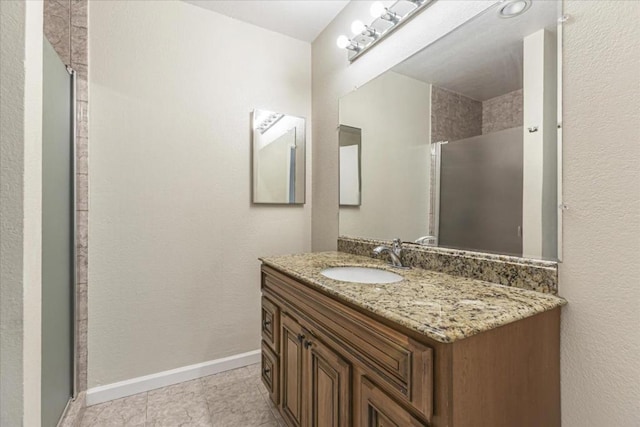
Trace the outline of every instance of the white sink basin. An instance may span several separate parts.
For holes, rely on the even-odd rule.
[[[392,272],[375,268],[359,267],[335,267],[322,270],[320,273],[328,278],[340,281],[356,283],[376,284],[395,283],[401,281],[403,277]]]

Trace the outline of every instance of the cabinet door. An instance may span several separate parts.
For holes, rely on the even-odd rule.
[[[361,416],[361,427],[391,427],[428,426],[415,418],[405,409],[389,397],[366,378],[364,375],[361,379],[361,397],[358,411],[359,409]]]
[[[313,427],[347,427],[351,425],[350,413],[351,393],[351,368],[350,364],[319,340],[314,338],[307,338],[304,345],[307,352],[305,356],[306,363],[305,372],[306,377],[305,386],[308,404],[306,412],[307,425]]]
[[[281,318],[281,359],[282,363],[281,368],[281,392],[282,414],[290,426],[300,427],[302,423],[303,403],[302,393],[303,369],[303,343],[305,338],[302,327],[298,322],[283,312]]]

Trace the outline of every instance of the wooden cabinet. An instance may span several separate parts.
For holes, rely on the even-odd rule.
[[[278,347],[279,347],[280,322],[279,309],[277,305],[276,305],[267,298],[263,297],[262,300],[262,308],[261,331],[263,342],[270,347],[272,351],[277,352],[279,351]]]
[[[280,390],[279,383],[279,369],[280,365],[277,357],[271,349],[263,341],[262,345],[261,362],[261,377],[269,394],[270,398],[275,405],[279,405],[279,394]]]
[[[286,423],[291,427],[403,426],[456,427],[560,427],[559,332],[560,310],[555,309],[452,343],[441,343],[317,290],[270,267],[262,266],[262,291],[263,381]]]
[[[281,316],[282,330],[281,336],[282,338],[281,352],[282,364],[281,368],[282,406],[282,416],[293,426],[302,426],[303,398],[302,394],[303,388],[303,346],[305,337],[302,326],[295,320],[286,314]]]
[[[305,340],[306,358],[305,377],[306,381],[304,389],[307,393],[307,399],[306,413],[308,417],[306,425],[314,427],[347,427],[351,425],[351,367],[347,361],[316,337],[312,337]]]
[[[320,340],[317,335],[301,325],[297,320],[284,312],[281,319],[282,329],[282,345],[281,349],[282,361],[282,414],[290,426],[336,427],[350,427],[350,407],[351,369],[349,363]]]
[[[400,427],[423,426],[424,424],[411,415],[407,410],[393,400],[365,377],[361,377],[361,398],[358,404],[360,412],[361,422],[361,427]]]

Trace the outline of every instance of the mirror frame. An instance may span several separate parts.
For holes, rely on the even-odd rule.
[[[289,117],[300,120],[300,123],[296,124],[295,141],[297,147],[302,147],[300,157],[302,159],[301,166],[296,165],[296,173],[298,173],[298,167],[302,168],[301,174],[302,180],[300,184],[296,179],[296,188],[299,183],[302,187],[302,198],[293,202],[266,202],[256,200],[257,194],[256,185],[257,187],[257,168],[258,164],[257,151],[256,124],[255,122],[258,112],[274,112],[269,109],[255,108],[250,114],[251,131],[251,204],[267,206],[269,205],[284,206],[300,206],[306,204],[306,178],[307,170],[306,165],[307,161],[306,134],[306,119],[305,117],[284,113],[276,113],[284,115],[282,117]]]

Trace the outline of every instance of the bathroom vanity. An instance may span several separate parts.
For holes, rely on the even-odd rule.
[[[288,426],[422,426],[445,427],[551,427],[560,425],[560,308],[567,301],[555,296],[416,268],[393,271],[404,277],[401,282],[386,284],[368,284],[341,282],[323,276],[320,272],[327,267],[356,266],[393,270],[382,261],[340,252],[325,252],[263,258],[261,279],[262,301],[262,379],[274,403]]]

